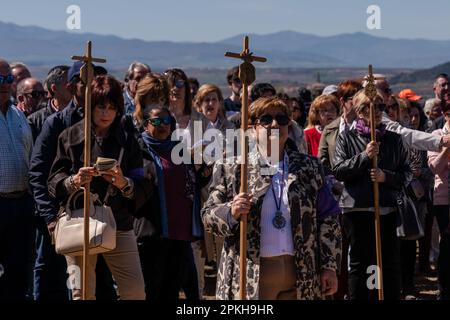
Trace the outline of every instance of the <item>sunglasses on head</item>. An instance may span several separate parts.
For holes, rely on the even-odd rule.
[[[179,89],[183,88],[184,86],[185,88],[185,81],[181,79],[179,79],[174,82],[174,86]]]
[[[271,125],[274,119],[275,119],[278,124],[278,125],[283,126],[289,125],[288,124],[290,120],[288,116],[284,114],[277,114],[274,118],[273,116],[269,114],[264,114],[266,115],[262,115],[258,120],[258,123],[262,125],[263,126],[267,126]]]
[[[148,120],[152,125],[156,127],[162,125],[160,124],[169,125],[171,124],[171,117],[167,116],[169,117],[159,118],[152,118]]]
[[[0,75],[0,84],[12,84],[14,81],[15,77],[11,74],[5,76],[4,75]]]

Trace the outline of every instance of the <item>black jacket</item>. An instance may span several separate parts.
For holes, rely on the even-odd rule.
[[[118,230],[127,231],[133,229],[133,213],[149,199],[152,189],[150,181],[143,177],[143,163],[141,150],[133,135],[126,135],[120,124],[113,125],[110,130],[110,133],[104,140],[100,148],[95,144],[95,140],[92,136],[92,147],[97,156],[118,159],[121,148],[125,148],[121,164],[121,168],[124,175],[134,181],[134,197],[131,199],[126,199],[118,189],[113,186],[114,192],[109,198],[107,203],[111,208],[114,214],[116,221]],[[48,182],[49,193],[63,204],[66,202],[69,195],[66,189],[63,185],[65,179],[71,175],[76,174],[83,165],[84,151],[84,121],[82,121],[62,132],[58,140],[57,156],[51,170]],[[109,184],[101,177],[94,177],[91,186],[91,192],[99,195],[100,200],[104,200]],[[91,162],[91,166],[95,163],[97,157],[93,156]]]
[[[55,110],[52,106],[51,103],[51,99],[49,99],[49,100],[46,107],[39,110],[27,117],[28,122],[32,131],[33,139],[35,142],[42,129],[44,123],[47,118],[53,114],[57,112]]]
[[[339,134],[337,141],[334,161],[333,172],[337,179],[344,182],[345,187],[341,200],[341,206],[344,208],[366,208],[374,206],[373,187],[373,183],[370,177],[370,170],[372,167],[372,161],[365,152],[366,146],[371,140],[358,134],[355,129],[348,132]],[[412,175],[409,163],[409,153],[402,140],[401,136],[391,131],[386,131],[384,135],[380,140],[380,148],[378,158],[378,167],[384,171],[386,176],[386,181],[383,183],[379,183],[380,203],[380,207],[396,207],[396,194],[411,180]]]
[[[38,216],[42,217],[47,224],[55,221],[59,206],[56,200],[48,195],[48,189],[47,182],[50,170],[56,155],[58,137],[63,130],[79,122],[83,117],[82,109],[76,106],[73,99],[65,109],[52,115],[45,120],[42,129],[35,142],[32,155],[30,162],[29,179],[31,189],[36,203]]]

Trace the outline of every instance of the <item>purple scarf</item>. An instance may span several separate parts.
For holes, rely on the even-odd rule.
[[[356,125],[356,129],[358,134],[364,137],[371,138],[371,131],[370,126],[366,125],[363,119],[358,119]],[[386,127],[384,124],[380,124],[376,129],[376,140],[379,141],[384,135],[386,131]]]

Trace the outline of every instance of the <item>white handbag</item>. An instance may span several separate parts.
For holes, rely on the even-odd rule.
[[[83,255],[84,232],[84,208],[72,210],[72,205],[76,203],[77,199],[85,193],[78,191],[70,195],[64,210],[58,217],[57,223],[54,232],[56,253],[64,255],[75,256],[79,256]],[[110,207],[100,203],[96,194],[91,194],[89,226],[89,254],[92,255],[106,252],[115,249],[116,245],[116,224],[113,213]]]

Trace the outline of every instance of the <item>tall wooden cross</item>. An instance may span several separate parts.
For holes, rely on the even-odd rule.
[[[383,280],[382,261],[382,254],[380,224],[379,190],[377,181],[374,181],[373,184],[374,195],[375,223],[375,230],[376,250],[377,264],[378,268],[377,272],[378,292],[378,296],[379,300],[384,300]],[[370,102],[370,116],[371,138],[372,142],[376,142],[376,138],[375,111],[374,101],[377,95],[377,91],[375,83],[375,80],[381,80],[385,78],[374,78],[372,66],[373,65],[369,65],[369,72],[366,78],[367,83],[365,87],[365,95],[369,98]],[[372,168],[377,170],[377,155],[375,155],[372,160]]]
[[[84,56],[72,56],[72,60],[83,61],[84,63],[80,70],[80,77],[85,85],[85,107],[84,111],[85,123],[84,132],[85,136],[84,153],[84,167],[91,167],[91,85],[94,78],[94,71],[92,62],[101,63],[105,63],[106,59],[97,58],[93,58],[91,53],[92,49],[92,42],[88,41],[86,45],[86,51]],[[89,256],[89,235],[90,199],[90,184],[86,184],[84,190],[84,236],[83,251],[82,290],[82,299],[86,301],[87,285],[89,276],[87,267]]]
[[[253,53],[249,49],[249,40],[248,36],[244,36],[243,43],[243,51],[240,53],[225,52],[226,57],[236,58],[244,61],[239,67],[239,77],[243,85],[242,90],[243,90],[241,116],[241,151],[243,158],[241,165],[240,192],[248,193],[248,145],[245,133],[248,127],[248,86],[254,82],[256,78],[254,65],[252,65],[252,61],[265,62],[268,60],[263,57],[253,56]],[[247,220],[247,216],[240,218],[240,300],[246,300],[246,257]]]

